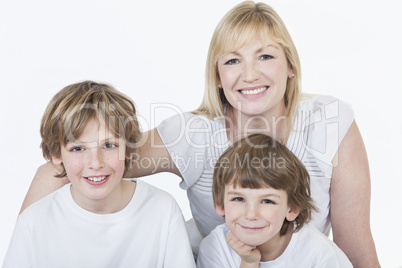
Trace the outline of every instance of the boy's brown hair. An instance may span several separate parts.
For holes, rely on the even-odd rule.
[[[135,106],[131,99],[107,84],[90,81],[86,81],[70,85],[64,88],[55,95],[48,105],[42,118],[41,123],[40,131],[42,139],[41,146],[44,158],[51,161],[53,157],[61,158],[61,146],[65,146],[69,141],[74,141],[80,137],[88,122],[93,119],[100,120],[105,120],[105,125],[116,137],[125,139],[126,147],[125,171],[127,171],[132,153],[134,153],[141,137],[141,133],[136,115],[136,111]],[[63,171],[56,177],[66,177],[66,172],[63,165]]]
[[[287,193],[288,201],[288,205],[295,210],[299,210],[299,213],[295,220],[295,227],[294,232],[300,230],[311,218],[312,211],[317,211],[317,209],[313,204],[310,191],[310,178],[306,169],[302,163],[288,148],[267,135],[261,134],[253,134],[236,142],[222,154],[215,165],[213,179],[213,197],[215,206],[219,206],[224,210],[224,197],[226,185],[233,184],[234,188],[239,187],[244,188],[257,189],[265,187],[270,187],[279,190],[283,190]],[[286,218],[279,235],[284,235],[292,225]]]

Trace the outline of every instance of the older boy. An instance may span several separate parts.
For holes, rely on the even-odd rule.
[[[311,219],[311,212],[315,209],[310,196],[309,175],[302,163],[283,145],[268,136],[261,134],[254,134],[237,142],[222,155],[216,164],[213,179],[213,195],[215,207],[218,214],[225,217],[226,224],[219,225],[202,241],[197,262],[198,267],[212,268],[217,267],[328,267],[353,267],[344,253],[329,239],[313,227],[305,224]]]
[[[71,183],[31,205],[19,216],[3,267],[195,267],[194,261],[184,224],[183,216],[175,200],[168,194],[140,180],[134,181],[122,180],[123,174],[130,162],[130,158],[141,136],[134,104],[130,99],[110,86],[90,81],[86,81],[65,87],[52,99],[45,112],[41,124],[42,148],[44,157],[60,167],[60,178],[67,176]]]

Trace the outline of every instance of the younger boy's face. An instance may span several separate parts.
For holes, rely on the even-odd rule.
[[[279,233],[286,217],[290,221],[294,220],[299,213],[293,212],[288,205],[287,194],[284,190],[278,190],[271,188],[250,189],[248,188],[233,187],[233,183],[225,186],[224,205],[224,210],[218,206],[216,207],[218,214],[225,217],[226,224],[231,232],[243,243],[252,246],[259,246],[268,243],[275,243],[275,240],[279,238]]]
[[[53,163],[58,164],[63,163],[68,177],[72,184],[71,190],[73,197],[77,204],[85,208],[97,201],[110,201],[117,200],[121,189],[120,184],[125,168],[125,140],[121,138],[116,138],[114,134],[107,130],[104,121],[98,122],[98,120],[92,119],[87,124],[81,136],[61,147],[61,158],[52,158]]]

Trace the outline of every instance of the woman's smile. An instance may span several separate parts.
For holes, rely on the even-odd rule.
[[[247,95],[243,97],[252,96],[258,96],[263,95],[260,93],[266,92],[269,87],[270,86],[263,86],[261,87],[257,87],[248,89],[244,89],[238,90],[239,93],[243,95]]]

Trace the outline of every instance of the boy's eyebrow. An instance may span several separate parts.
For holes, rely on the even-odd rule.
[[[78,139],[73,141],[68,141],[67,144],[76,145],[83,145],[95,143],[98,144],[102,144],[106,142],[112,141],[113,142],[117,142],[118,138],[114,137],[110,137],[102,140],[86,141],[82,141]]]
[[[281,198],[278,194],[272,193],[268,193],[270,194],[266,194],[259,196],[262,197],[275,197],[279,199]],[[234,191],[230,191],[226,194],[231,195],[243,195],[245,194],[240,192]]]

